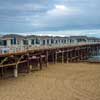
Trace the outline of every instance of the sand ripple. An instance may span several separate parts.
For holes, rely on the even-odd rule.
[[[27,75],[20,75],[17,79],[13,78],[11,78],[4,80],[0,80],[0,100],[100,100],[100,67],[99,65],[82,63],[77,63],[79,64],[63,64],[49,65],[49,67],[37,72],[33,72]]]

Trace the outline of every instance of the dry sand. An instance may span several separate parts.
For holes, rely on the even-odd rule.
[[[70,64],[63,64],[49,65],[48,68],[45,68],[41,71],[34,72],[24,75],[20,75],[17,79],[15,78],[11,78],[3,80],[0,80],[0,100],[100,100],[100,65],[83,63],[74,63]]]

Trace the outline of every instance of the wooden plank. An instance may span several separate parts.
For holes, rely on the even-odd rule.
[[[16,64],[19,64],[27,62],[27,60],[22,60],[24,61],[20,61]]]
[[[20,62],[10,64],[0,65],[0,67],[4,67],[15,66],[17,64],[19,64],[27,62],[27,60],[23,60],[25,61],[18,61]]]
[[[15,66],[16,64],[17,63],[14,63],[10,64],[0,65],[0,67],[4,67]]]
[[[1,66],[6,60],[7,62],[8,57],[7,57],[3,59],[0,64]]]

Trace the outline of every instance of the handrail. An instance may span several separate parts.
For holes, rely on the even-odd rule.
[[[10,53],[11,54],[11,53],[20,53],[20,52],[27,52],[27,51],[31,51],[31,50],[33,51],[34,50],[35,51],[35,50],[44,50],[44,49],[57,49],[57,48],[64,48],[64,47],[82,46],[83,45],[84,46],[84,45],[94,45],[94,44],[100,44],[100,42],[96,42],[96,43],[77,43],[77,44],[62,44],[62,45],[51,45],[51,46],[47,46],[47,45],[43,46],[40,45],[40,46],[32,46],[33,47],[27,48],[27,49],[23,49],[26,48],[27,46],[25,47],[25,46],[22,46],[22,47],[21,46],[16,46],[11,48],[11,50],[9,50],[9,52],[6,53],[1,53],[1,54],[9,54]],[[19,49],[18,51],[17,49]],[[6,47],[6,48],[8,48]],[[12,49],[14,49],[12,50]],[[1,47],[0,47],[1,48]],[[15,51],[14,51],[15,50]]]

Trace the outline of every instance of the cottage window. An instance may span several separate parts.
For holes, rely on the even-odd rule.
[[[60,44],[60,39],[59,42]]]
[[[63,39],[62,42],[63,44]]]
[[[13,40],[14,44],[16,44],[16,40],[15,36]]]
[[[56,45],[58,43],[57,39],[56,41]]]
[[[64,43],[66,43],[66,40],[64,40]]]
[[[71,39],[70,38],[70,43],[73,43],[75,41]]]
[[[47,44],[49,44],[49,39],[47,39]]]
[[[7,40],[3,40],[3,45],[6,46],[7,44]]]
[[[13,43],[13,39],[11,39],[11,45],[15,44]]]
[[[35,45],[33,44],[36,44],[34,42],[36,41],[32,40],[31,39],[31,44]]]
[[[0,45],[3,45],[3,41],[1,39],[0,41]]]
[[[84,39],[78,39],[77,42],[86,42],[86,40]]]
[[[38,40],[36,37],[36,44],[40,44],[39,38]]]
[[[28,40],[23,40],[23,44],[25,45],[28,45]]]
[[[53,38],[52,40],[51,38],[51,44],[55,43],[54,42]]]
[[[43,40],[43,45],[45,45],[45,40]]]

